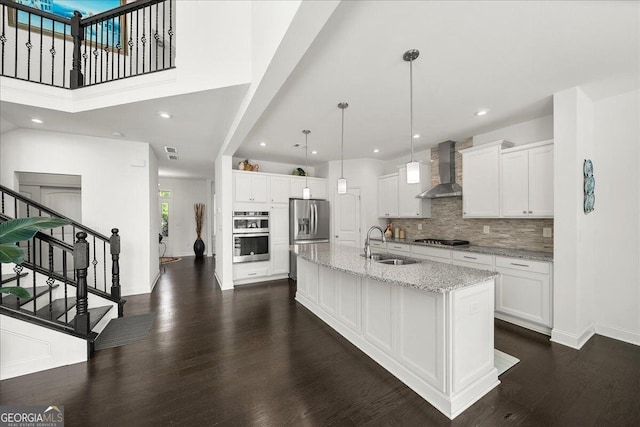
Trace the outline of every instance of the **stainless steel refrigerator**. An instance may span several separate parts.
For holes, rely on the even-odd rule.
[[[329,202],[325,200],[303,199],[290,199],[289,204],[289,236],[290,244],[310,244],[328,242],[330,230],[330,209]],[[290,252],[290,272],[289,277],[295,280],[297,279],[297,271],[296,256]]]

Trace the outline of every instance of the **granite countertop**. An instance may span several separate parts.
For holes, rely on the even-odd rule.
[[[535,261],[553,262],[553,252],[532,251],[517,249],[472,245],[452,246],[428,244],[421,242],[416,242],[412,239],[403,239],[387,238],[386,241],[390,243],[398,243],[422,246],[427,246],[451,250],[471,252],[502,256],[524,259]],[[382,239],[370,239],[380,241]]]
[[[366,259],[361,255],[363,249],[326,243],[306,245],[291,245],[290,250],[301,258],[332,269],[393,284],[439,293],[444,293],[483,282],[497,277],[498,273],[485,270],[450,265],[443,263],[424,260],[414,264],[397,266],[384,264]]]

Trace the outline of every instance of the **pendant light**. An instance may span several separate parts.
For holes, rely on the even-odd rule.
[[[341,175],[337,182],[337,192],[340,194],[345,194],[347,191],[347,181],[344,177],[344,111],[350,104],[343,102],[338,104],[338,106],[342,111],[342,122],[341,145]]]
[[[420,165],[418,161],[414,160],[414,152],[413,141],[414,137],[413,130],[413,80],[412,65],[414,60],[418,58],[420,52],[414,48],[405,52],[403,56],[403,60],[410,62],[410,131],[409,135],[411,146],[411,157],[406,166],[407,172],[407,183],[411,184],[420,182]]]
[[[308,130],[302,130],[303,134],[305,134],[305,169],[306,167],[305,174],[305,187],[303,190],[303,199],[310,199],[311,195],[309,186],[308,185],[308,134],[312,131]]]

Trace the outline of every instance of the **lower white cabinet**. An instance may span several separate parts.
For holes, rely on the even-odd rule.
[[[426,246],[419,246],[415,245],[411,247],[411,256],[418,259],[422,259],[449,264],[451,264],[451,250],[442,248],[437,248]]]
[[[403,256],[408,256],[410,255],[411,247],[410,245],[390,242],[388,242],[387,245],[387,252],[390,253]]]
[[[235,281],[241,281],[249,279],[254,279],[268,276],[270,268],[270,261],[262,261],[256,262],[234,264],[233,269],[233,277]]]
[[[453,251],[452,256],[452,264],[466,267],[480,269],[494,271],[493,261],[493,257],[492,255],[463,251]]]
[[[496,257],[496,269],[501,275],[496,281],[496,299],[495,303],[496,317],[540,332],[548,334],[552,325],[551,304],[552,296],[552,281],[549,263],[530,261],[520,259],[503,257]]]

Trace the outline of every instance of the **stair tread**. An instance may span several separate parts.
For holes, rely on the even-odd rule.
[[[17,274],[2,274],[0,283],[4,285],[4,284],[9,283],[15,281],[18,276],[15,275]],[[28,275],[28,272],[24,272],[20,273],[19,277],[22,278]]]
[[[89,308],[88,312],[90,313],[90,329],[93,329],[99,322],[108,312],[113,306],[102,306],[100,307]],[[75,328],[75,317],[68,324]]]
[[[17,303],[18,298],[14,295],[3,295],[2,300],[2,305],[7,306],[13,308],[17,308],[18,302]],[[33,287],[23,287],[31,296],[27,299],[20,299],[20,306],[22,306],[32,301],[33,301]],[[37,298],[47,293],[50,287],[45,285],[36,287],[36,298]],[[51,289],[55,288],[59,285],[54,285]]]
[[[63,298],[57,299],[36,311],[36,316],[50,320],[56,320],[65,313],[65,311],[72,309],[76,304],[76,297],[71,297],[67,299],[67,305],[65,310],[65,299]],[[68,317],[72,317],[76,314],[72,313]]]

